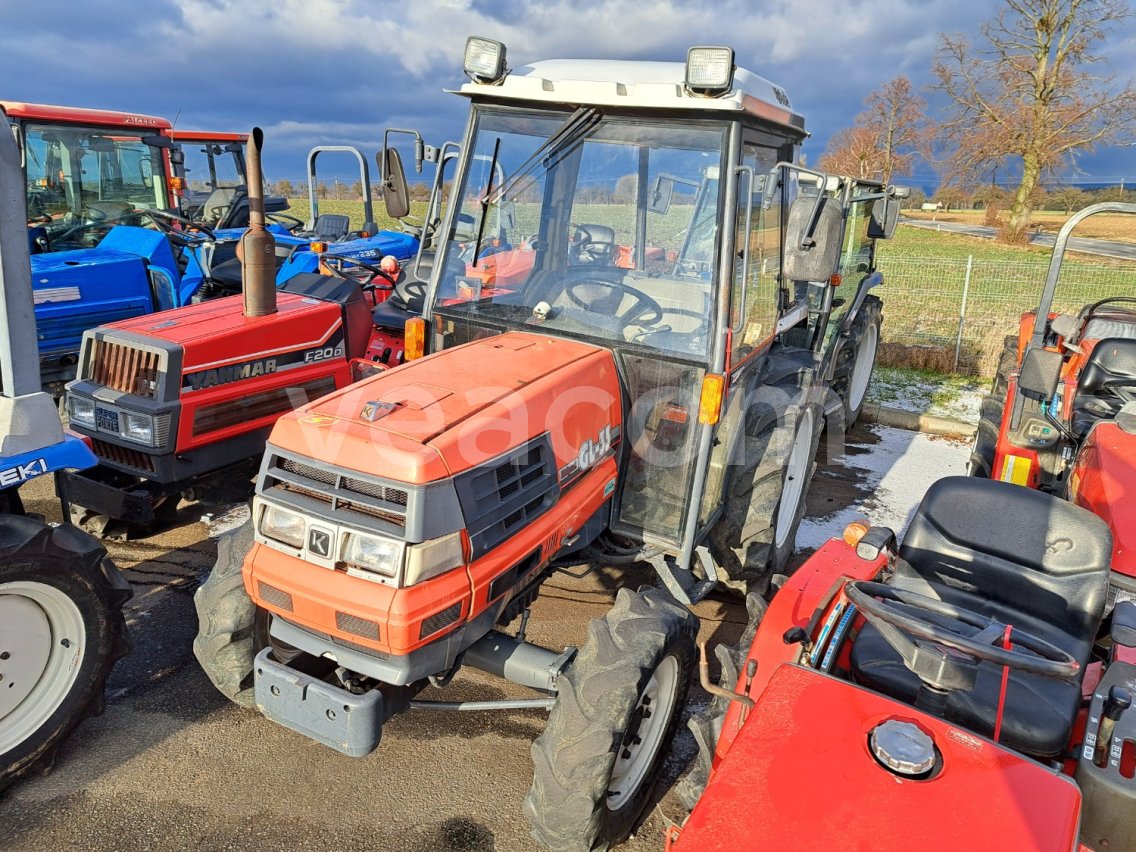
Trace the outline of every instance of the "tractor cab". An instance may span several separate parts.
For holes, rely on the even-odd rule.
[[[806,369],[811,377],[764,400],[764,409],[787,408],[809,395],[825,409],[811,414],[810,430],[843,402],[834,386],[848,392],[857,339],[845,348],[843,385],[835,374],[838,332],[870,317],[862,308],[870,288],[883,280],[874,268],[874,240],[884,234],[888,210],[898,210],[897,192],[872,183],[831,176],[793,165],[805,129],[783,89],[735,65],[730,50],[693,50],[686,65],[611,62],[551,61],[505,71],[501,45],[481,39],[461,93],[473,101],[469,127],[427,300],[432,352],[511,332],[574,339],[610,351],[617,362],[625,421],[619,440],[624,472],[615,492],[611,534],[673,556],[680,572],[688,570],[697,548],[723,514],[729,467],[747,453],[741,433],[757,427],[756,393],[772,376]],[[815,442],[801,438],[798,465],[810,467]],[[873,339],[855,407],[857,414],[875,355]],[[779,545],[783,548],[793,522],[786,519]]]
[[[176,130],[169,134],[174,143],[170,156],[174,176],[171,182],[179,196],[180,213],[187,219],[203,223],[215,230],[247,228],[249,221],[249,211],[245,154],[247,134],[237,133]],[[287,198],[265,195],[265,208],[267,214],[280,214],[288,209]]]
[[[167,154],[169,122],[162,118],[124,113],[4,101],[0,103],[16,135],[25,180],[29,246],[33,254],[92,247],[116,224],[148,224],[148,220],[137,211],[144,208],[166,209],[174,205],[168,180]]]

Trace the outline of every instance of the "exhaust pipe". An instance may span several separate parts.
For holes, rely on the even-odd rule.
[[[247,175],[249,210],[249,228],[242,236],[238,245],[238,253],[242,266],[242,286],[244,301],[244,316],[249,317],[267,316],[276,312],[276,286],[275,241],[273,235],[266,230],[261,159],[264,132],[258,127],[253,127],[247,148]]]

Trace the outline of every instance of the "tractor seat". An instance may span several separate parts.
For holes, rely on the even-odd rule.
[[[426,283],[402,274],[399,278],[390,297],[372,308],[372,319],[375,326],[400,332],[404,331],[406,320],[420,315],[424,307]]]
[[[1072,430],[1078,437],[1083,437],[1097,421],[1114,418],[1123,404],[1123,399],[1110,389],[1124,389],[1136,395],[1136,339],[1114,337],[1101,340],[1094,347],[1079,377],[1073,403]]]
[[[1113,537],[1105,523],[1090,512],[1051,495],[1007,483],[968,477],[951,477],[937,481],[927,493],[914,516],[899,553],[893,583],[899,587],[944,601],[1021,628],[1069,653],[1085,667],[1104,614]],[[1009,747],[1040,758],[1054,758],[1065,751],[1080,701],[1080,681],[1063,681],[1010,669],[1001,739]],[[865,624],[852,648],[851,665],[855,681],[899,700],[914,703],[922,683],[872,624]],[[982,662],[973,688],[949,693],[944,718],[988,737],[994,732],[1003,668]]]
[[[334,242],[341,240],[346,237],[350,230],[350,220],[347,215],[337,214],[320,214],[316,219],[313,227],[312,236],[319,240]]]

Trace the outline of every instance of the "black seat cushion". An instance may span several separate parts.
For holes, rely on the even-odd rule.
[[[1073,404],[1072,431],[1082,438],[1097,421],[1114,417],[1122,405],[1122,399],[1110,389],[1124,389],[1130,392],[1136,392],[1136,339],[1114,337],[1101,340],[1095,346],[1078,378],[1077,389]]]
[[[347,215],[339,214],[319,214],[313,226],[313,236],[319,239],[333,242],[343,239],[350,231],[350,220]]]
[[[895,585],[963,607],[1026,631],[1066,651],[1086,665],[1104,612],[1112,544],[1109,527],[1092,513],[1050,495],[998,481],[952,476],[934,484],[920,505],[905,536],[893,581]],[[1061,682],[1014,670],[1008,687],[1003,739],[1015,748],[1039,756],[1056,756],[1066,744],[1079,700],[1079,683]],[[905,667],[899,655],[871,625],[864,626],[851,652],[854,679],[901,700],[914,701],[921,681]],[[993,731],[1002,669],[982,663],[973,690],[952,692],[947,702],[947,718],[988,736]]]
[[[388,329],[402,331],[407,320],[420,314],[403,307],[394,299],[388,299],[375,306],[372,310],[372,320],[377,327]]]

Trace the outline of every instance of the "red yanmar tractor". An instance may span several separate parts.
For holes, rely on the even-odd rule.
[[[242,296],[232,296],[102,326],[85,333],[75,381],[68,385],[67,404],[71,428],[89,438],[100,463],[93,469],[61,475],[73,520],[97,536],[121,536],[171,518],[180,498],[198,499],[219,489],[231,499],[245,499],[271,425],[283,413],[399,361],[406,322],[418,317],[425,285],[411,281],[397,265],[383,269],[380,260],[325,255],[320,266],[324,274],[298,273],[277,288],[272,232],[265,231],[260,163],[261,134],[257,131],[248,144],[249,204],[256,207],[257,254],[244,253]],[[409,208],[405,180],[386,193],[389,211],[396,217]],[[266,250],[273,264],[249,264]],[[386,158],[401,172],[398,152],[392,149]],[[422,320],[410,323],[422,341]]]
[[[1108,525],[1090,512],[1049,494],[995,481],[953,476],[931,486],[899,547],[889,529],[856,524],[816,552],[757,615],[740,647],[719,655],[731,661],[714,691],[719,729],[708,786],[684,825],[668,832],[666,848],[675,852],[744,852],[748,850],[992,850],[1131,852],[1136,847],[1136,712],[1131,707],[1136,681],[1136,603],[1117,604],[1108,635],[1099,634],[1105,611],[1112,540]]]
[[[1114,542],[1109,608],[1118,598],[1136,600],[1136,505],[1131,496],[1136,486],[1136,436],[1122,421],[1136,419],[1136,289],[1129,283],[1126,295],[1107,296],[1083,307],[1074,315],[1054,311],[1066,245],[1075,226],[1089,216],[1104,213],[1136,213],[1135,204],[1107,203],[1092,206],[1071,217],[1058,234],[1039,308],[1023,315],[1019,331],[1007,337],[991,395],[985,399],[970,465],[971,473],[1055,493],[1093,511],[1110,525]]]
[[[683,63],[551,61],[507,71],[503,44],[472,37],[465,60],[472,109],[424,305],[429,353],[281,416],[269,436],[248,527],[221,543],[218,563],[195,597],[201,624],[194,654],[225,695],[312,739],[356,757],[376,749],[386,720],[406,710],[551,709],[548,726],[532,748],[536,774],[524,807],[538,841],[557,850],[603,850],[627,837],[646,807],[668,743],[678,723],[692,669],[696,620],[686,607],[723,580],[764,589],[792,551],[825,415],[854,417],[862,403],[880,322],[873,244],[894,228],[899,194],[888,187],[789,166],[805,133],[783,89],[736,67],[729,48],[693,48]],[[543,580],[564,565],[616,565],[650,560],[664,588],[620,589],[611,612],[591,624],[583,649],[544,649],[525,640],[525,626]],[[542,692],[538,699],[460,703],[417,700],[425,686],[445,687],[467,665]],[[515,636],[501,632],[519,618]]]

